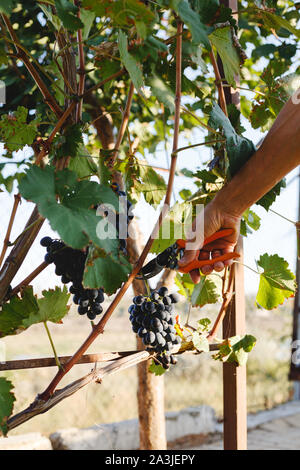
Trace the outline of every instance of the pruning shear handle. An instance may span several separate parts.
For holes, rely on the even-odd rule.
[[[211,259],[199,260],[198,258],[201,250],[197,250],[196,258],[184,267],[177,268],[177,270],[182,273],[188,273],[193,270],[198,269],[204,266],[208,265],[212,265],[220,261],[224,262],[223,261],[240,257],[240,254],[236,252],[227,253],[216,258]],[[230,229],[224,229],[216,232],[205,240],[203,246],[207,245],[218,239],[223,238],[232,234],[234,230]],[[186,241],[181,239],[176,242],[179,248],[184,249],[186,245]]]

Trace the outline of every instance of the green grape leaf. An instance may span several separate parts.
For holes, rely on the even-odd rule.
[[[98,169],[96,164],[86,148],[83,144],[79,144],[77,151],[76,156],[70,159],[70,162],[68,168],[77,174],[79,178],[87,177],[88,176],[97,174]]]
[[[12,11],[16,4],[16,0],[0,0],[0,13],[3,13],[7,15],[10,15]]]
[[[3,65],[8,65],[9,61],[9,59],[6,52],[4,48],[0,47],[0,66]]]
[[[282,28],[287,30],[293,34],[299,39],[300,39],[300,31],[292,26],[289,22],[289,21],[280,15],[271,13],[272,12],[268,11],[261,9],[263,10],[259,10],[259,15],[262,21],[265,28],[273,29],[276,31]]]
[[[250,118],[251,124],[254,129],[256,129],[260,128],[264,131],[270,128],[273,122],[275,117],[273,112],[270,109],[267,101],[264,101],[260,100],[259,102],[254,104],[251,111]]]
[[[197,322],[199,325],[197,329],[198,332],[202,333],[208,331],[211,324],[211,320],[208,318],[203,318],[199,320]]]
[[[140,65],[133,56],[133,55],[128,52],[127,43],[127,37],[125,33],[120,29],[118,36],[118,43],[120,55],[121,60],[124,66],[127,70],[134,85],[138,91],[143,85],[143,78],[142,71]]]
[[[182,189],[179,193],[180,197],[185,201],[191,197],[192,195],[192,191],[187,189]]]
[[[58,16],[62,22],[65,28],[71,31],[75,31],[84,27],[84,25],[80,19],[77,15],[78,11],[78,7],[74,5],[74,3],[68,0],[55,0],[55,5]]]
[[[201,2],[198,1],[194,3],[196,3],[198,12],[199,12],[201,19],[204,24],[208,24],[214,21],[219,12],[220,8],[219,0],[201,0]]]
[[[115,293],[127,279],[132,269],[132,267],[128,260],[122,255],[113,258],[109,256],[104,257],[98,256],[97,258],[97,254],[90,249],[83,278],[83,284],[85,288],[101,288],[109,295]]]
[[[81,124],[73,124],[68,127],[65,131],[63,135],[59,135],[55,138],[51,147],[51,151],[50,155],[57,158],[67,157],[65,156],[76,157],[81,149],[84,148],[82,135]]]
[[[191,298],[191,300],[193,307],[201,307],[208,304],[216,303],[219,299],[219,294],[217,291],[217,287],[215,283],[210,279],[206,276],[201,276],[200,282],[194,286],[193,292]]]
[[[261,220],[261,218],[253,211],[249,209],[247,209],[244,213],[242,217],[243,219],[244,225],[240,225],[245,229],[240,233],[246,237],[248,233],[252,234],[252,232],[251,228],[256,231],[260,228]]]
[[[27,145],[31,146],[37,134],[38,125],[40,121],[39,117],[27,123],[28,111],[25,107],[19,106],[15,112],[11,115],[2,115],[0,122],[0,140],[4,142],[6,148],[9,152],[16,151],[23,148],[26,144]]]
[[[209,36],[211,42],[216,49],[221,58],[224,70],[224,74],[227,82],[234,87],[236,86],[235,77],[239,75],[240,71],[240,58],[238,53],[234,45],[231,30],[230,26],[219,28],[212,32]]]
[[[38,311],[30,314],[27,318],[23,320],[22,324],[27,328],[34,324],[49,321],[55,323],[60,323],[65,316],[68,312],[70,307],[67,305],[70,295],[66,286],[64,286],[62,290],[56,286],[55,289],[51,289],[42,291],[43,297],[37,299]]]
[[[154,360],[153,359],[148,369],[150,373],[154,373],[156,376],[160,376],[164,374],[166,371],[162,365],[160,364],[156,364]]]
[[[256,150],[256,148],[253,143],[253,142],[246,138],[237,134],[230,121],[219,106],[215,104],[212,110],[209,121],[209,125],[216,129],[221,128],[224,132],[226,140],[226,147],[229,163],[229,167],[230,175],[233,176],[248,160],[252,156]]]
[[[218,354],[213,355],[214,359],[219,360],[223,362],[234,363],[240,366],[245,366],[247,362],[249,351],[250,353],[257,341],[255,337],[251,335],[247,335],[241,336],[237,335],[237,336],[227,339],[220,345]]]
[[[161,102],[170,110],[170,113],[173,113],[175,109],[175,97],[174,93],[170,87],[158,76],[157,76],[154,72],[148,83],[150,85],[153,95]]]
[[[101,59],[98,63],[98,60],[95,65],[99,67],[101,75],[102,80],[104,80],[120,70],[120,64],[116,61],[115,61],[102,58]],[[104,92],[108,92],[113,83],[113,81],[111,80],[104,84]]]
[[[280,181],[258,201],[255,203],[265,208],[268,211],[271,206],[275,201],[277,196],[279,196],[281,192],[281,190],[285,188],[286,186],[286,181],[287,180],[283,179]]]
[[[175,283],[179,288],[178,293],[182,295],[188,299],[190,299],[191,296],[194,288],[194,283],[193,283],[189,274],[181,274],[177,273],[175,279]]]
[[[194,331],[192,335],[192,341],[195,348],[200,352],[209,352],[209,343],[207,337],[197,331]]]
[[[104,238],[108,236],[99,231],[106,225],[106,221],[109,226],[108,221],[96,213],[92,206],[98,204],[108,204],[118,209],[118,199],[111,188],[97,183],[93,181],[77,181],[77,175],[73,172],[67,169],[56,173],[54,167],[48,166],[43,169],[33,165],[26,173],[20,183],[19,188],[20,192],[25,199],[35,202],[38,205],[39,213],[43,216],[48,219],[53,230],[58,232],[61,239],[68,245],[76,249],[81,249],[87,246],[91,242],[106,253],[111,253],[113,254],[118,252],[118,240],[114,238]],[[60,202],[57,201],[57,196],[59,196]]]
[[[11,415],[13,411],[14,403],[16,399],[14,394],[12,392],[13,386],[12,382],[3,377],[0,377],[0,434],[6,436],[8,431],[7,426],[7,420]]]
[[[123,171],[125,174],[125,181],[128,194],[133,201],[137,202],[142,193],[146,201],[146,202],[156,207],[161,201],[165,195],[166,191],[166,184],[164,179],[148,164],[146,160],[139,160],[135,158],[131,158],[127,163]]]
[[[205,183],[215,183],[218,178],[216,175],[206,170],[198,170],[197,172],[192,175]]]
[[[210,49],[210,45],[207,33],[208,29],[205,25],[201,22],[200,15],[193,10],[187,0],[171,0],[170,5],[182,20],[188,27],[192,35],[193,42],[197,44],[201,43]]]
[[[172,207],[168,213],[164,218],[159,231],[158,237],[154,241],[151,248],[151,253],[160,253],[167,248],[176,242],[176,240],[184,238],[185,231],[185,227],[190,228],[192,220],[192,204],[184,202],[182,203],[177,203]]]
[[[43,12],[48,21],[50,21],[53,25],[56,30],[59,31],[62,26],[62,23],[58,16],[52,13],[51,8],[49,8],[44,5],[39,3],[39,6]]]
[[[32,325],[40,322],[49,321],[57,323],[65,316],[68,311],[67,303],[70,297],[65,286],[62,290],[57,287],[54,290],[42,291],[43,297],[38,299],[33,293],[33,287],[26,287],[22,292],[22,297],[17,296],[13,296],[10,301],[4,304],[0,316],[0,337],[17,334],[20,333]]]
[[[110,0],[102,0],[101,2],[98,0],[83,0],[82,5],[85,8],[90,9],[98,16],[111,18],[116,26],[127,27],[135,22],[137,29],[141,30],[141,23],[144,24],[143,28],[149,28],[155,18],[154,14],[142,1],[136,0],[114,0],[113,2]]]
[[[260,280],[258,292],[256,298],[256,303],[260,306],[268,310],[272,309],[283,303],[285,299],[294,296],[296,287],[295,278],[294,274],[289,270],[287,262],[276,254],[272,255],[265,254],[260,257],[257,263],[264,271],[260,274]]]
[[[82,8],[80,12],[80,16],[83,24],[84,24],[84,27],[82,31],[82,36],[83,40],[87,40],[94,21],[95,19],[95,12],[87,10]]]

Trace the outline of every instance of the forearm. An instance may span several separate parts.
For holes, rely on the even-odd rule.
[[[276,119],[271,129],[265,139],[262,145],[250,159],[233,178],[218,194],[215,199],[215,203],[221,206],[223,210],[233,215],[240,216],[249,207],[258,200],[265,194],[279,181],[288,173],[300,164],[300,104],[296,105],[290,99]]]

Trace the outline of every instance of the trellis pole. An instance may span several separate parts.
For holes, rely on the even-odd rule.
[[[293,315],[293,321],[292,344],[291,357],[290,372],[289,376],[290,380],[294,381],[294,400],[300,400],[300,374],[299,353],[296,352],[299,351],[300,341],[300,293],[298,287],[294,298]],[[298,244],[299,236],[298,231],[300,227],[297,227],[297,238],[296,269],[296,280],[297,286],[299,286],[300,278],[300,262]],[[298,181],[298,222],[300,219],[300,172],[299,170]]]
[[[224,363],[223,368],[223,407],[224,429],[223,434],[224,446],[224,450],[245,450],[247,447],[247,405],[246,382],[246,367],[233,364]],[[243,241],[241,236],[238,241],[237,250],[241,254],[240,262],[234,265],[235,272],[234,283],[234,290],[235,294],[232,301],[229,306],[223,324],[223,336],[228,337],[245,334],[245,304],[244,281],[243,254]],[[228,104],[232,103],[239,107],[239,92],[229,87],[224,87],[226,103]],[[238,11],[238,0],[220,0],[225,7],[230,7],[234,13]],[[220,62],[220,70],[222,78],[224,78],[223,66]]]

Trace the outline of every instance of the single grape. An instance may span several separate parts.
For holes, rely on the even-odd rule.
[[[81,315],[86,314],[88,312],[88,308],[86,307],[84,307],[80,305],[78,308],[78,313]]]
[[[156,308],[155,304],[152,302],[146,302],[145,307],[146,310],[151,313],[155,312]]]
[[[95,319],[96,318],[96,314],[94,313],[93,313],[90,309],[87,314],[87,316],[91,321]]]
[[[50,264],[54,262],[54,258],[52,254],[51,253],[47,253],[44,258],[44,261],[48,264]]]
[[[168,289],[164,286],[163,285],[160,289],[159,287],[158,294],[162,297],[163,297],[168,293]]]
[[[151,296],[150,296],[153,301],[158,301],[160,297],[157,291],[155,291],[151,293]]]
[[[87,308],[89,304],[89,301],[87,300],[83,300],[81,297],[78,302],[80,305],[81,306],[85,308]]]
[[[50,246],[52,242],[52,238],[47,236],[45,237],[43,237],[40,241],[40,245],[44,247],[46,247]]]

